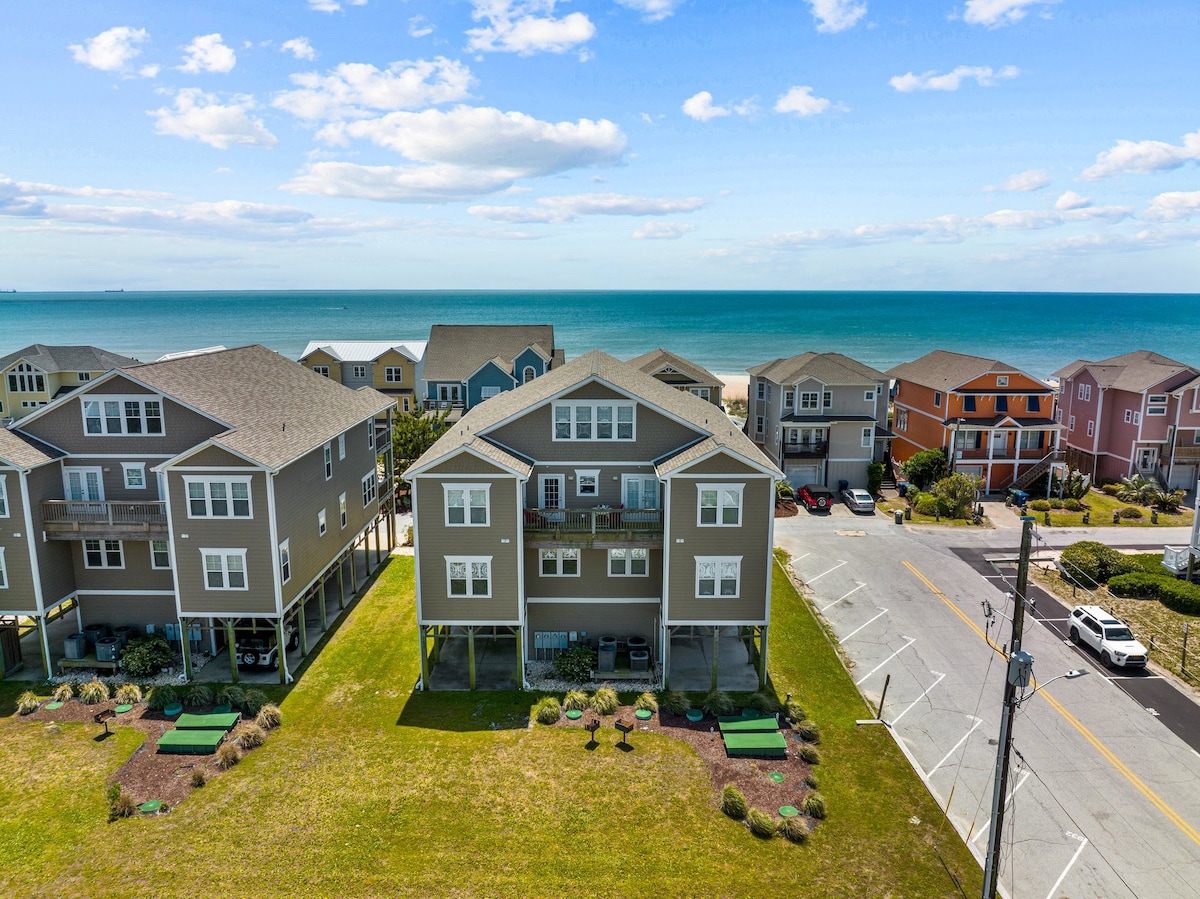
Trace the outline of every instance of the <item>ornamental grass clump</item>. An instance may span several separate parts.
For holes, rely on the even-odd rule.
[[[169,685],[159,685],[152,687],[148,695],[145,700],[146,705],[152,710],[161,711],[178,701],[178,697],[174,688]]]
[[[38,709],[40,705],[40,699],[33,691],[25,691],[19,697],[17,701],[17,712],[21,715],[26,715],[30,714]]]
[[[806,718],[799,721],[794,728],[796,735],[802,740],[809,743],[820,743],[820,729],[816,722]]]
[[[819,790],[819,781],[817,775],[811,771],[804,777],[803,782],[805,786],[814,791]]]
[[[591,698],[590,703],[592,710],[601,716],[614,715],[620,706],[619,698],[615,690],[607,686],[602,686],[595,691]]]
[[[559,700],[551,695],[542,698],[533,707],[533,717],[538,723],[546,725],[553,725],[561,718],[561,706]]]
[[[768,839],[774,835],[776,828],[775,821],[769,813],[752,807],[748,812],[746,818],[751,833],[760,838]]]
[[[816,819],[824,819],[826,816],[826,810],[824,798],[818,793],[814,792],[805,798],[804,803],[804,813],[810,817]]]
[[[803,721],[806,717],[806,713],[804,708],[800,702],[796,700],[792,700],[786,703],[786,714],[787,718],[794,722]]]
[[[807,822],[799,816],[792,816],[780,820],[777,826],[777,832],[792,843],[801,844],[807,841],[809,830]]]
[[[282,714],[280,709],[275,703],[267,703],[261,707],[255,718],[255,723],[264,730],[270,730],[279,727],[282,721]]]
[[[122,789],[119,785],[114,784],[115,794],[110,788],[109,822],[124,818],[131,817],[138,812],[138,804],[131,794]]]
[[[782,710],[782,706],[777,697],[772,693],[764,691],[760,691],[753,694],[748,701],[748,705],[760,713],[769,715],[778,713]]]
[[[722,789],[720,804],[722,812],[734,820],[742,820],[747,816],[748,806],[745,798],[741,791],[733,784],[728,784]]]
[[[74,692],[70,683],[63,683],[56,688],[52,695],[53,701],[65,703],[74,697]]]
[[[245,713],[251,716],[255,716],[258,712],[268,701],[267,697],[262,691],[255,689],[250,689],[245,692],[241,706]]]
[[[105,702],[110,698],[110,694],[108,686],[98,679],[94,679],[80,686],[79,693],[79,699],[83,704],[92,705]]]
[[[193,684],[189,688],[185,696],[185,704],[193,708],[205,706],[212,704],[213,694],[211,689],[203,684]]]
[[[243,755],[241,750],[234,742],[224,742],[217,750],[214,757],[214,763],[219,770],[227,770],[239,763]]]
[[[659,705],[660,709],[674,715],[684,715],[691,707],[691,702],[683,691],[677,690],[671,690],[660,693],[659,700]]]
[[[809,745],[805,745],[800,748],[799,753],[801,759],[806,763],[810,765],[815,765],[819,764],[821,760],[819,751],[815,746]]]
[[[637,699],[634,707],[638,710],[647,710],[651,712],[658,712],[659,706],[657,698],[653,692],[646,691],[642,693]]]
[[[731,715],[735,707],[732,698],[722,690],[713,690],[707,694],[702,703],[703,710],[709,714],[718,717]]]
[[[222,688],[216,696],[218,704],[228,705],[232,709],[241,709],[245,700],[245,692],[241,688],[234,685],[229,685]]]
[[[193,788],[200,788],[206,785],[207,781],[207,776],[202,768],[194,768],[190,778],[190,783]]]
[[[120,704],[136,705],[142,701],[143,695],[140,687],[136,684],[130,683],[119,685],[114,695],[115,701]]]
[[[586,711],[590,706],[590,701],[585,691],[577,690],[572,690],[567,693],[562,703],[562,708],[566,711]]]
[[[239,748],[245,751],[260,747],[266,741],[266,732],[254,722],[242,722],[232,736],[232,740]]]

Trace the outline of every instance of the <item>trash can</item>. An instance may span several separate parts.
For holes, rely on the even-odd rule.
[[[908,482],[904,481],[899,481],[897,484],[897,489],[899,497],[905,497],[909,486]]]
[[[843,479],[838,481],[838,488],[839,492],[847,490],[849,487],[849,481]]]
[[[894,512],[894,518],[895,524],[899,525],[903,525],[903,511],[900,509],[895,509]]]

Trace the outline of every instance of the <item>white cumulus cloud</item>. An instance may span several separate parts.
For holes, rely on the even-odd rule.
[[[408,33],[411,37],[418,38],[426,36],[434,32],[434,27],[428,23],[423,15],[416,15],[409,18],[408,23]]]
[[[1057,0],[967,0],[963,17],[965,22],[993,28],[1016,23],[1025,17],[1029,8],[1034,7],[1044,8],[1057,2]]]
[[[1200,161],[1200,130],[1184,135],[1180,145],[1173,145],[1165,142],[1152,140],[1137,142],[1120,139],[1114,147],[1098,154],[1096,163],[1085,170],[1080,177],[1084,180],[1095,180],[1117,174],[1148,174],[1176,169],[1188,164]]]
[[[774,107],[774,111],[780,113],[789,113],[804,117],[820,114],[828,109],[832,103],[827,99],[812,96],[812,86],[793,86],[784,94],[780,96]]]
[[[1092,201],[1088,198],[1084,197],[1073,191],[1068,190],[1061,195],[1055,202],[1055,209],[1060,210],[1072,210],[1086,208],[1092,205]]]
[[[259,119],[249,114],[254,105],[252,98],[241,96],[233,97],[229,103],[220,103],[215,95],[193,88],[180,90],[175,96],[173,108],[159,108],[148,113],[156,119],[156,133],[202,142],[218,149],[226,149],[235,145],[273,148],[279,141]]]
[[[490,221],[506,223],[558,223],[574,221],[583,216],[656,216],[691,212],[706,205],[707,201],[700,197],[664,198],[626,195],[609,192],[601,193],[546,197],[536,201],[538,205],[531,207],[473,205],[467,210],[470,214]]]
[[[206,73],[228,73],[236,66],[236,56],[234,51],[223,43],[221,34],[215,33],[196,37],[184,50],[185,54],[182,64],[177,67],[180,71],[193,74]]]
[[[557,0],[473,0],[473,19],[488,24],[467,31],[469,49],[482,52],[510,52],[525,56],[540,52],[563,53],[589,41],[594,35],[595,27],[586,14],[575,12],[559,18],[554,15]]]
[[[653,239],[662,240],[672,240],[679,239],[686,234],[696,230],[696,226],[691,224],[673,223],[654,221],[645,223],[632,233],[632,238],[639,240]]]
[[[1038,169],[1039,170],[1029,170],[1011,175],[999,184],[985,186],[982,192],[1030,192],[1040,190],[1049,184],[1051,180],[1047,171]]]
[[[1148,219],[1158,221],[1176,221],[1189,218],[1200,213],[1200,191],[1175,191],[1160,194],[1154,198],[1143,216]]]
[[[341,3],[336,0],[308,0],[309,8],[314,11],[330,13],[341,11],[342,7]],[[366,6],[367,0],[347,0],[349,6]]]
[[[303,119],[314,120],[334,120],[369,116],[378,111],[388,112],[458,101],[467,98],[474,80],[468,67],[460,62],[440,57],[432,60],[396,61],[383,70],[366,63],[343,63],[323,76],[314,72],[294,74],[291,79],[298,89],[281,93],[273,99],[273,105]]]
[[[677,8],[682,4],[684,0],[616,0],[619,4],[642,14],[643,21],[652,22],[660,21],[672,15]]]
[[[817,31],[825,33],[836,33],[852,27],[867,13],[866,3],[855,0],[807,0],[814,18],[817,22]]]
[[[729,107],[717,106],[713,104],[713,97],[709,91],[701,91],[684,101],[681,108],[684,113],[695,120],[706,122],[714,118],[723,117],[735,114],[743,116],[750,115],[757,111],[756,98],[751,97],[736,103]]]
[[[1010,65],[994,71],[991,66],[959,66],[950,72],[940,75],[931,70],[918,75],[910,72],[902,76],[893,76],[888,83],[898,92],[910,92],[920,90],[956,91],[966,80],[975,80],[980,87],[994,86],[998,80],[1017,78],[1020,69]]]
[[[107,30],[79,44],[68,45],[75,61],[102,71],[115,72],[126,72],[132,60],[140,54],[140,50],[136,45],[148,41],[149,35],[145,29],[136,29],[125,26],[119,26]]]
[[[291,52],[295,59],[309,60],[313,60],[316,54],[307,37],[298,37],[285,41],[280,48],[281,52]]]

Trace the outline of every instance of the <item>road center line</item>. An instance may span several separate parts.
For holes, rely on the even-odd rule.
[[[1051,888],[1047,895],[1047,899],[1054,899],[1061,884],[1089,841],[1086,837],[1079,836],[1078,838],[1081,842],[1079,847],[1073,855],[1071,859]]]
[[[919,696],[895,719],[889,723],[891,727],[895,727],[908,711],[925,697],[946,675],[940,672],[937,679]]]
[[[914,638],[909,638],[903,647],[897,650],[862,678],[854,683],[859,687],[864,681],[874,674],[881,668],[897,656],[901,652],[916,642]]]
[[[1121,774],[1196,845],[1200,846],[1200,833],[1160,798],[1110,750],[1076,718],[1059,703],[1047,690],[1043,689],[1037,693],[1069,723]],[[908,561],[904,560],[903,564],[995,651],[1003,656],[1000,648],[989,639],[982,629],[972,621],[947,597]]]
[[[847,564],[847,561],[839,561],[839,563],[832,568],[812,578],[806,579],[806,583],[810,585],[818,579]]]
[[[965,742],[975,730],[983,723],[983,719],[979,718],[974,718],[975,722],[972,727],[938,763],[928,772],[927,777],[931,777]]]
[[[889,611],[887,609],[883,609],[876,615],[850,633],[838,641],[839,645],[843,644],[847,640],[851,638],[860,631]]]
[[[838,599],[823,608],[818,610],[823,613],[852,594],[866,585],[865,582],[864,584],[860,584],[849,591]]]
[[[1005,810],[1010,805],[1016,793],[1023,785],[1030,776],[1030,771],[1025,771],[1006,799],[1004,804]],[[991,821],[989,820],[975,835],[972,839],[972,843],[978,841],[990,828]]]

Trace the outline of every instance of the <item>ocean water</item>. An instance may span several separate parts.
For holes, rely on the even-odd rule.
[[[1077,358],[1096,359],[1144,348],[1187,363],[1200,364],[1200,294],[1079,294],[1049,293],[542,291],[305,291],[29,293],[0,294],[0,355],[32,343],[95,345],[148,362],[165,353],[204,346],[260,343],[295,359],[311,339],[425,339],[434,323],[549,323],[555,325],[556,340],[570,358],[596,347],[623,359],[663,346],[719,374],[743,374],[748,366],[806,351],[838,351],[882,370],[938,348],[996,358],[1043,377]]]

